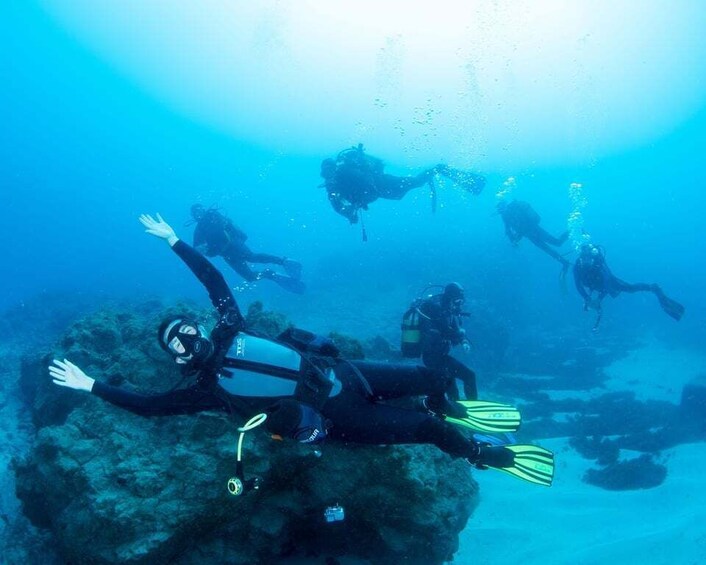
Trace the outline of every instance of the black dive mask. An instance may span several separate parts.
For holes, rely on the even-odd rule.
[[[161,333],[160,338],[160,345],[172,355],[178,363],[183,365],[197,363],[206,359],[211,355],[213,348],[211,341],[207,338],[205,328],[193,320],[185,319],[176,319],[169,323]]]

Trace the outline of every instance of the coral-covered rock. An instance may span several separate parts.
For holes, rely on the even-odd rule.
[[[26,516],[38,527],[50,531],[65,563],[275,563],[287,556],[354,556],[376,563],[442,563],[457,550],[459,535],[477,502],[477,487],[465,462],[455,462],[432,446],[395,447],[324,444],[319,455],[309,446],[271,440],[260,427],[246,434],[243,455],[246,478],[261,477],[261,487],[236,497],[227,492],[227,480],[235,474],[238,419],[211,412],[188,416],[141,418],[90,395],[53,386],[45,369],[52,355],[24,362],[22,380],[39,430],[28,456],[14,462],[18,495]],[[95,378],[129,388],[152,392],[171,389],[180,378],[155,342],[154,329],[161,319],[153,310],[103,311],[79,321],[70,328],[54,356],[73,360]],[[345,518],[339,522],[326,522],[323,511],[335,504],[343,506]]]

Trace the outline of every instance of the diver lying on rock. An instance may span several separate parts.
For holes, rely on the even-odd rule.
[[[260,337],[246,331],[244,319],[222,274],[202,255],[175,235],[174,230],[159,216],[142,215],[140,220],[148,233],[165,240],[204,285],[220,318],[210,334],[196,321],[183,316],[165,320],[158,329],[158,342],[178,363],[192,384],[160,394],[142,395],[97,381],[67,360],[55,360],[49,371],[54,383],[60,386],[87,391],[111,403],[143,416],[191,414],[207,410],[236,411],[249,418],[261,411],[267,415],[264,425],[271,435],[307,443],[318,443],[327,438],[336,441],[369,444],[433,444],[454,458],[460,457],[480,468],[496,468],[528,481],[549,486],[553,477],[553,454],[541,447],[529,445],[492,446],[469,439],[451,422],[484,432],[513,432],[520,424],[520,414],[511,406],[482,401],[449,402],[444,395],[448,385],[443,374],[412,365],[348,361],[339,357],[334,343],[305,332],[289,329],[276,339]],[[430,414],[384,404],[386,399],[426,395]]]

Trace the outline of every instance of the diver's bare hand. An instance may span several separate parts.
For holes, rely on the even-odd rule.
[[[146,232],[159,238],[165,239],[170,246],[173,246],[179,239],[176,235],[172,227],[166,222],[162,218],[160,214],[156,214],[156,219],[152,218],[152,216],[147,214],[142,214],[139,218],[140,222],[145,226]]]
[[[91,392],[94,384],[95,380],[87,375],[78,367],[66,359],[62,361],[54,359],[53,361],[54,365],[50,365],[48,369],[54,384],[64,387]]]

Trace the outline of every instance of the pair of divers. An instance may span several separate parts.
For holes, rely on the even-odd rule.
[[[615,276],[608,267],[605,258],[605,251],[601,246],[585,243],[579,248],[579,255],[573,266],[574,285],[584,302],[584,310],[595,309],[597,316],[592,330],[597,331],[602,317],[602,301],[607,296],[616,297],[621,293],[650,292],[654,294],[664,312],[678,322],[685,312],[684,306],[667,296],[657,283],[629,283]],[[559,247],[568,240],[568,231],[557,237],[550,234],[540,226],[541,218],[527,202],[515,200],[508,203],[502,200],[496,206],[505,226],[506,235],[515,246],[524,237],[562,265],[562,277],[571,265],[567,259],[550,246]]]
[[[223,276],[206,257],[177,237],[173,229],[159,216],[142,215],[140,219],[147,233],[165,241],[205,287],[219,319],[210,333],[196,320],[186,316],[169,317],[158,327],[157,336],[160,346],[182,369],[184,384],[160,394],[140,394],[93,379],[68,360],[55,360],[48,370],[55,385],[88,392],[112,404],[146,417],[197,413],[208,410],[237,412],[251,423],[256,419],[274,437],[294,440],[305,444],[318,444],[325,440],[365,444],[432,444],[453,458],[462,458],[479,469],[493,468],[532,483],[550,487],[554,472],[554,457],[550,451],[535,445],[494,445],[465,436],[460,427],[487,433],[511,433],[522,423],[520,414],[515,407],[498,403],[472,400],[453,402],[446,399],[447,379],[443,372],[405,363],[386,363],[349,360],[341,357],[333,341],[292,327],[275,338],[263,337],[248,331],[245,320]],[[428,411],[422,412],[388,404],[388,400],[426,395]],[[232,494],[240,494],[237,486]]]

